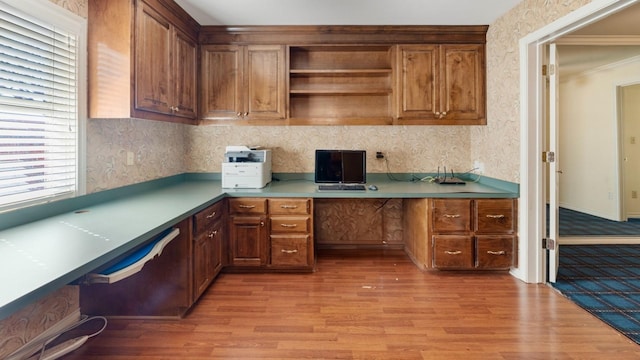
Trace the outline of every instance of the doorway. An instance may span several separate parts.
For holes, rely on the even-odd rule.
[[[521,109],[521,170],[522,177],[521,182],[520,230],[521,236],[526,240],[522,247],[523,253],[521,258],[524,268],[514,275],[528,282],[546,283],[548,270],[547,265],[547,251],[540,245],[546,234],[546,198],[545,173],[542,158],[545,147],[545,134],[546,134],[544,105],[545,91],[545,83],[539,74],[545,61],[545,49],[548,44],[587,25],[591,24],[636,4],[637,0],[596,0],[591,3],[547,26],[527,36],[520,41],[521,79],[520,105]]]

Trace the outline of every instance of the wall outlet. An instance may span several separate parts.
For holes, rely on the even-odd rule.
[[[377,151],[376,154],[376,159],[384,159],[384,155],[383,152]]]
[[[127,151],[126,156],[126,164],[127,166],[131,166],[134,165],[134,153],[130,151]]]
[[[484,163],[476,160],[473,164],[474,172],[478,174],[484,174],[485,169],[484,168]]]

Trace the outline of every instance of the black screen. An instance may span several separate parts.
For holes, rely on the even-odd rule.
[[[316,150],[315,163],[315,182],[320,183],[366,183],[366,152],[363,150]]]

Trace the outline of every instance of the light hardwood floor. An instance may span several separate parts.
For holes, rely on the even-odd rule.
[[[488,273],[419,271],[402,252],[363,252],[359,255],[342,253],[320,253],[316,272],[312,274],[222,274],[208,290],[188,316],[181,320],[110,320],[107,330],[64,359],[342,359],[640,359],[640,347],[589,314],[546,285],[526,284],[503,272]]]

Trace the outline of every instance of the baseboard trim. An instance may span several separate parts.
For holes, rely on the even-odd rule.
[[[79,308],[74,311],[35,337],[12,353],[4,360],[20,360],[25,359],[31,356],[41,349],[42,344],[50,337],[60,332],[81,320],[81,313]]]
[[[596,237],[565,237],[559,238],[558,243],[560,245],[601,245],[624,244],[640,244],[640,237],[603,237],[600,236]]]

